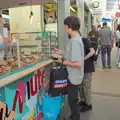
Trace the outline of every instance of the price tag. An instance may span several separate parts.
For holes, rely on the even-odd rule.
[[[48,39],[48,32],[42,32],[42,38]]]

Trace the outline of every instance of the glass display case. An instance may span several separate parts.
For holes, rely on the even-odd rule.
[[[4,60],[0,60],[0,75],[2,75],[10,72],[19,68],[24,68],[26,66],[30,66],[28,65],[34,64],[41,61],[41,60],[45,60],[50,58],[53,50],[54,48],[58,48],[58,41],[57,36],[55,32],[36,32],[34,33],[13,33],[11,36],[12,47],[5,51],[5,58]]]
[[[17,39],[16,36],[19,36],[18,40],[19,38],[20,53],[23,54],[28,55],[38,53],[42,58],[43,59],[49,58],[51,56],[52,52],[53,49],[58,47],[58,43],[57,34],[54,32],[31,32],[27,33],[20,33],[16,35],[16,33],[13,33],[12,36],[12,40],[16,40]]]

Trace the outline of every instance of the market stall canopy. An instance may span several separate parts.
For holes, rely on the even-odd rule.
[[[36,5],[50,3],[54,3],[57,1],[55,0],[0,0],[0,8],[9,8],[23,6],[32,5]]]

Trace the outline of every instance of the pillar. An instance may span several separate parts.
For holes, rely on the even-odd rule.
[[[45,31],[44,24],[44,8],[41,4],[40,11],[40,26],[38,27],[41,27],[41,31]]]
[[[57,3],[58,3],[57,7],[58,5],[57,13],[58,21],[57,19],[58,25],[58,37],[59,45],[59,49],[64,50],[65,50],[65,47],[67,43],[68,39],[68,37],[66,33],[64,33],[64,19],[68,16],[70,15],[70,0],[58,0]]]
[[[96,25],[96,16],[93,16],[93,25]]]
[[[1,20],[0,23],[0,33],[4,39],[4,26]],[[0,13],[2,16],[2,9],[0,9]]]
[[[92,25],[92,16],[90,12],[88,14],[88,33],[91,29]]]
[[[83,36],[84,36],[84,32],[85,28],[84,23],[84,0],[76,0],[76,4],[78,9],[78,17],[80,18],[81,26],[80,31]]]

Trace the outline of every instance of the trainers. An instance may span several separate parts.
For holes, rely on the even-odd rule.
[[[111,68],[111,65],[108,65],[108,68]]]
[[[90,110],[92,110],[92,105],[85,105],[81,108],[80,112],[86,112]]]
[[[85,105],[85,102],[81,101],[80,100],[79,105],[80,107]]]
[[[103,69],[106,69],[106,66],[103,66]]]
[[[116,66],[119,68],[120,68],[120,63]]]

